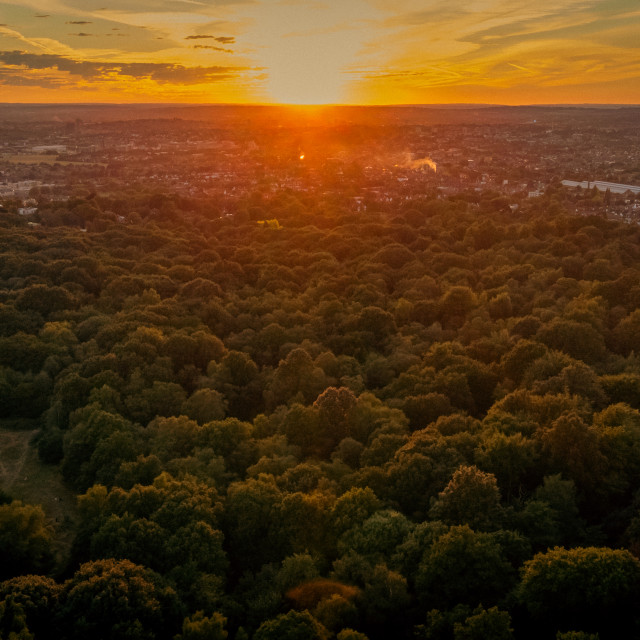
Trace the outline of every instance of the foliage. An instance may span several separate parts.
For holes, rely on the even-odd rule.
[[[562,628],[577,628],[599,632],[604,637],[610,637],[613,632],[604,621],[615,620],[617,629],[624,629],[626,634],[631,635],[637,633],[639,621],[633,605],[640,591],[640,562],[627,551],[593,547],[568,549],[557,547],[547,552],[538,554],[524,564],[518,595],[534,620],[543,626],[555,624]]]
[[[164,584],[157,574],[127,560],[100,560],[82,565],[74,575],[63,586],[59,611],[59,623],[63,630],[63,637],[71,639],[89,637],[112,640],[119,638],[151,639],[156,638],[172,638],[177,626],[178,602],[174,591]]]
[[[250,196],[234,195],[223,218],[210,204],[138,187],[54,204],[42,217],[47,231],[27,228],[7,216],[0,241],[0,407],[3,428],[33,429],[40,459],[79,494],[77,517],[55,522],[56,513],[8,499],[0,507],[2,634],[68,637],[182,637],[399,639],[446,639],[614,636],[599,620],[615,619],[630,638],[639,635],[637,618],[640,478],[639,231],[632,226],[560,213],[560,191],[512,211],[496,193],[420,194],[350,213],[353,202],[310,191],[296,195],[272,190],[265,179]],[[3,489],[19,498],[24,481],[5,473]]]
[[[0,576],[5,579],[24,573],[31,573],[46,572],[51,567],[52,559],[51,549],[52,531],[46,520],[43,509],[38,505],[28,505],[16,500],[11,503],[0,505]]]
[[[274,619],[263,622],[254,635],[254,640],[328,640],[329,634],[325,628],[310,615],[308,611],[299,612],[295,611],[290,611],[289,613],[281,615]]]

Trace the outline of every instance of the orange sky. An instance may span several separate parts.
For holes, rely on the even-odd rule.
[[[0,102],[153,102],[345,104],[468,103],[640,103],[640,0],[302,0],[109,0],[54,0],[10,0],[0,5]]]

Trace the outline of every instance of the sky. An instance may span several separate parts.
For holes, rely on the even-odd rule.
[[[157,103],[422,104],[447,103],[538,104],[581,103],[640,104],[640,0],[11,0],[0,2],[0,102]]]

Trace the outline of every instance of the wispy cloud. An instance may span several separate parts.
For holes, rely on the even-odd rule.
[[[192,40],[211,39],[220,43],[225,44],[231,44],[235,42],[235,37],[224,36],[202,35],[190,35],[185,37],[185,40]]]
[[[172,83],[186,89],[199,83],[226,81],[230,91],[260,88],[256,68],[263,68],[262,89],[275,97],[363,101],[378,100],[432,102],[440,87],[452,92],[460,86],[485,98],[492,91],[517,94],[521,86],[544,91],[547,87],[628,84],[627,95],[640,94],[640,0],[404,0],[109,0],[10,0],[1,19],[16,27],[0,26],[1,48],[23,49],[21,62],[9,63],[7,56],[16,52],[0,52],[4,83],[23,75],[25,83],[97,83],[106,82],[115,97],[117,82],[138,82],[141,91],[161,85],[169,92]],[[209,66],[217,54],[233,54],[238,66]],[[55,56],[49,60],[28,59],[23,56],[40,54]],[[77,25],[79,30],[69,33],[65,25]]]
[[[13,71],[20,69],[24,75],[31,71],[51,70],[55,72],[62,72],[88,80],[105,80],[123,76],[133,80],[147,79],[157,83],[190,84],[210,83],[238,77],[245,72],[257,70],[249,67],[231,66],[188,67],[177,64],[151,63],[117,63],[102,61],[77,61],[64,56],[45,54],[32,54],[21,51],[0,51],[0,70],[6,71],[8,66]]]
[[[628,80],[635,85],[640,96],[640,42],[637,36],[640,29],[640,11],[637,0],[536,0],[535,4],[516,0],[370,0],[386,10],[386,17],[378,22],[376,32],[362,51],[359,61],[350,68],[355,78],[360,77],[361,95],[403,95],[410,101],[433,101],[434,89],[446,87],[479,87],[512,90],[515,96],[520,87],[574,86]]]
[[[233,50],[221,47],[208,45],[194,45],[193,49],[201,49],[218,51],[228,53],[234,53],[234,51]]]

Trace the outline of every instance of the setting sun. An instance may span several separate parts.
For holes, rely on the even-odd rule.
[[[343,89],[341,79],[330,70],[322,69],[315,69],[316,73],[307,69],[300,65],[300,69],[275,69],[271,71],[267,84],[267,90],[272,102],[281,104],[302,105],[318,105],[339,103],[343,101]]]
[[[346,102],[348,97],[348,86],[352,79],[348,71],[356,61],[367,37],[371,35],[367,29],[360,28],[359,16],[366,10],[363,3],[359,0],[337,7],[327,7],[323,5],[298,5],[284,4],[254,9],[257,13],[254,26],[246,35],[256,46],[256,57],[264,70],[266,78],[265,89],[270,102],[295,105],[332,104]],[[361,3],[360,14],[354,13]]]

